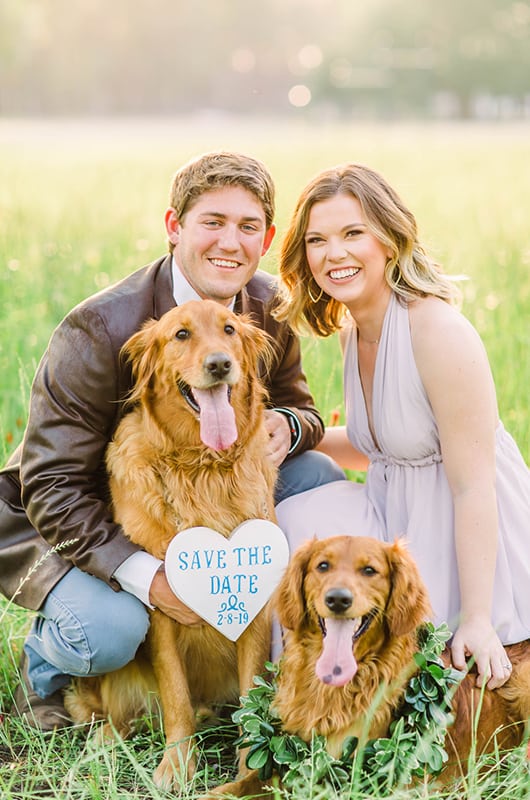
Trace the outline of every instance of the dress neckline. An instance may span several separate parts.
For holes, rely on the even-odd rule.
[[[371,389],[371,404],[368,403],[361,375],[359,353],[359,335],[357,327],[355,333],[356,374],[363,402],[363,410],[367,429],[372,441],[375,450],[381,453],[382,451],[376,432],[377,425],[376,414],[373,412],[377,405],[374,401],[378,397],[380,389],[380,378],[381,362],[384,358],[387,343],[389,322],[393,306],[396,301],[395,293],[391,292],[385,313],[382,327],[374,360],[374,365]]]

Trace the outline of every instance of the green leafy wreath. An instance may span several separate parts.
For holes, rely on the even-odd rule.
[[[241,747],[248,747],[247,767],[257,769],[262,780],[268,780],[275,771],[280,774],[284,786],[289,789],[298,789],[303,793],[308,784],[328,785],[335,790],[346,790],[355,785],[356,789],[377,789],[380,796],[396,787],[410,782],[413,777],[437,776],[448,758],[444,745],[447,728],[451,721],[451,698],[463,674],[444,666],[440,656],[451,633],[445,624],[437,627],[428,622],[418,630],[418,651],[414,657],[418,670],[406,685],[403,701],[390,727],[388,737],[368,740],[362,743],[355,737],[347,737],[340,758],[336,759],[327,753],[325,737],[315,735],[310,743],[283,731],[281,721],[273,706],[279,666],[268,663],[267,668],[273,674],[270,682],[258,676],[254,680],[255,685],[242,700],[242,705],[233,715],[233,721],[240,725],[242,732],[236,743]]]

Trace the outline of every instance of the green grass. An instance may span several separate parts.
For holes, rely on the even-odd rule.
[[[280,238],[301,185],[321,167],[349,159],[364,162],[384,172],[416,213],[423,238],[450,272],[467,274],[464,311],[480,332],[488,351],[497,384],[501,416],[519,444],[526,460],[530,462],[530,423],[526,399],[530,375],[530,334],[528,322],[530,303],[530,235],[527,206],[530,188],[528,128],[488,128],[324,126],[315,130],[281,124],[214,125],[182,123],[150,126],[89,124],[83,128],[60,123],[31,130],[0,121],[0,253],[0,372],[3,378],[0,411],[0,456],[7,455],[22,436],[31,377],[53,328],[73,304],[164,252],[166,246],[162,220],[171,174],[186,159],[205,150],[221,147],[244,150],[264,159],[276,178],[278,189],[278,235],[263,265],[274,271]],[[319,342],[307,338],[305,366],[315,395],[323,411],[342,406],[340,358],[336,341]]]
[[[171,174],[183,161],[207,149],[238,149],[262,158],[271,168],[278,186],[277,224],[280,232],[263,265],[274,272],[279,242],[300,187],[319,169],[346,160],[361,161],[385,173],[417,215],[422,238],[450,272],[466,273],[464,312],[479,330],[488,352],[496,382],[501,417],[530,463],[530,417],[527,410],[530,375],[530,229],[528,222],[530,139],[528,128],[506,127],[367,126],[324,124],[309,129],[297,123],[197,121],[73,125],[66,122],[35,125],[0,121],[0,458],[2,463],[22,437],[32,375],[53,328],[76,302],[165,252],[163,220]],[[0,730],[0,797],[4,800],[39,798],[160,798],[149,778],[163,747],[159,734],[150,730],[112,748],[89,749],[81,732],[42,736],[31,732],[8,714],[10,695],[17,681],[16,666],[30,615],[0,601],[0,683],[2,723]],[[448,797],[521,799],[530,797],[529,777],[524,747],[491,763],[481,773],[474,767],[467,785]],[[316,341],[308,338],[303,341],[305,367],[311,387],[326,420],[336,408],[343,416],[341,364],[337,340]],[[206,735],[202,777],[207,763],[211,780],[228,768],[226,759],[219,761],[219,745],[233,734],[216,729]],[[395,798],[442,797],[438,791],[420,787],[397,792]],[[184,788],[182,797],[194,797],[200,790],[200,782]],[[317,787],[310,797],[319,798]]]

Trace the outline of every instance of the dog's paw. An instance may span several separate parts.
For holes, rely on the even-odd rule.
[[[165,791],[169,791],[178,783],[181,778],[181,772],[178,763],[176,765],[166,754],[156,769],[153,774],[153,781],[157,788]]]
[[[178,788],[179,785],[192,778],[195,771],[195,763],[188,751],[184,754],[179,746],[174,746],[165,753],[159,765],[153,773],[153,781],[157,788],[167,791]]]
[[[251,796],[257,800],[261,799],[266,800],[273,797],[273,790],[270,786],[265,786],[258,776],[258,772],[255,770],[250,772],[243,777],[239,778],[234,781],[220,785],[209,790],[197,800],[213,800],[224,797],[244,797]]]

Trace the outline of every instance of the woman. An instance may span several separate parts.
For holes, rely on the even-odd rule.
[[[499,420],[494,385],[485,350],[476,331],[456,308],[456,288],[418,242],[415,218],[380,174],[360,165],[346,164],[320,173],[302,192],[283,243],[280,273],[289,293],[278,316],[289,319],[295,328],[307,327],[321,337],[340,331],[343,358],[347,428],[329,429],[321,446],[345,468],[368,469],[365,485],[343,480],[283,501],[278,507],[278,520],[290,539],[291,550],[310,535],[366,534],[390,541],[404,534],[429,590],[436,622],[446,621],[454,632],[451,645],[453,666],[464,670],[468,656],[476,660],[479,684],[496,689],[509,679],[511,667],[504,645],[530,638],[530,473],[516,445]]]

